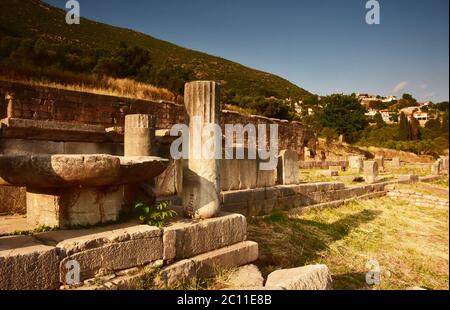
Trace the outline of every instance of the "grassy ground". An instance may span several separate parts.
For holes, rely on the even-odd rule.
[[[448,209],[425,207],[412,207],[406,203],[385,198],[372,200],[351,202],[341,208],[310,212],[304,215],[290,218],[283,214],[275,214],[268,217],[250,220],[248,239],[259,243],[261,254],[257,263],[265,276],[272,271],[279,268],[291,268],[310,264],[323,263],[328,265],[333,275],[335,289],[405,289],[416,286],[433,289],[448,289],[449,245]],[[377,260],[381,269],[381,283],[373,287],[366,284],[365,277],[370,268],[366,265],[371,260]]]
[[[354,172],[350,170],[344,171],[339,171],[339,176],[335,177],[322,176],[320,173],[321,170],[313,169],[300,169],[300,180],[307,183],[314,182],[343,182],[347,186],[355,186],[369,184],[365,182],[355,182],[353,181],[355,178],[363,176],[363,174]],[[379,173],[379,178],[385,181],[392,180],[396,178],[390,171],[385,173]]]

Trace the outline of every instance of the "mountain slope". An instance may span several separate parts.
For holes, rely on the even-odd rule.
[[[246,67],[237,63],[203,53],[183,48],[173,44],[131,30],[115,27],[85,19],[81,19],[81,24],[70,26],[65,23],[65,12],[59,9],[37,0],[0,0],[0,35],[24,38],[41,38],[53,43],[74,43],[81,47],[93,47],[107,49],[113,49],[123,42],[130,46],[136,46],[149,50],[154,70],[164,67],[168,64],[178,66],[189,72],[192,78],[217,80],[222,82],[225,93],[234,95],[255,97],[260,96],[268,97],[272,96],[282,99],[288,98],[301,99],[307,97],[310,93],[284,79],[274,75]]]

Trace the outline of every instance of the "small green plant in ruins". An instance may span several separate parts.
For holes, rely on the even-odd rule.
[[[169,201],[159,201],[154,206],[150,206],[145,203],[139,202],[135,204],[135,209],[138,215],[140,221],[151,226],[155,226],[160,228],[165,226],[167,221],[172,218],[178,214],[173,210],[168,210],[169,205]]]

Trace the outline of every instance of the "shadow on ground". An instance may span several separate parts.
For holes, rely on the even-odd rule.
[[[285,214],[277,213],[269,216],[263,219],[255,219],[250,221],[248,238],[259,243],[260,249],[260,258],[256,263],[260,268],[265,276],[269,273],[276,269],[283,268],[293,268],[306,265],[320,261],[324,254],[331,244],[346,237],[353,230],[363,224],[371,222],[380,215],[383,211],[373,210],[363,210],[363,211],[352,214],[331,223],[326,223],[318,221],[302,219],[290,218]],[[361,273],[346,274],[333,276],[336,289],[364,289],[368,288],[365,282],[365,274]]]

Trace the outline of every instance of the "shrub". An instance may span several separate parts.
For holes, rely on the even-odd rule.
[[[166,221],[174,217],[177,213],[173,210],[168,210],[169,202],[165,201],[157,202],[154,206],[148,206],[150,205],[140,202],[135,204],[135,209],[139,217],[139,219],[142,223],[147,224],[151,226],[155,226],[160,228],[166,226]]]

